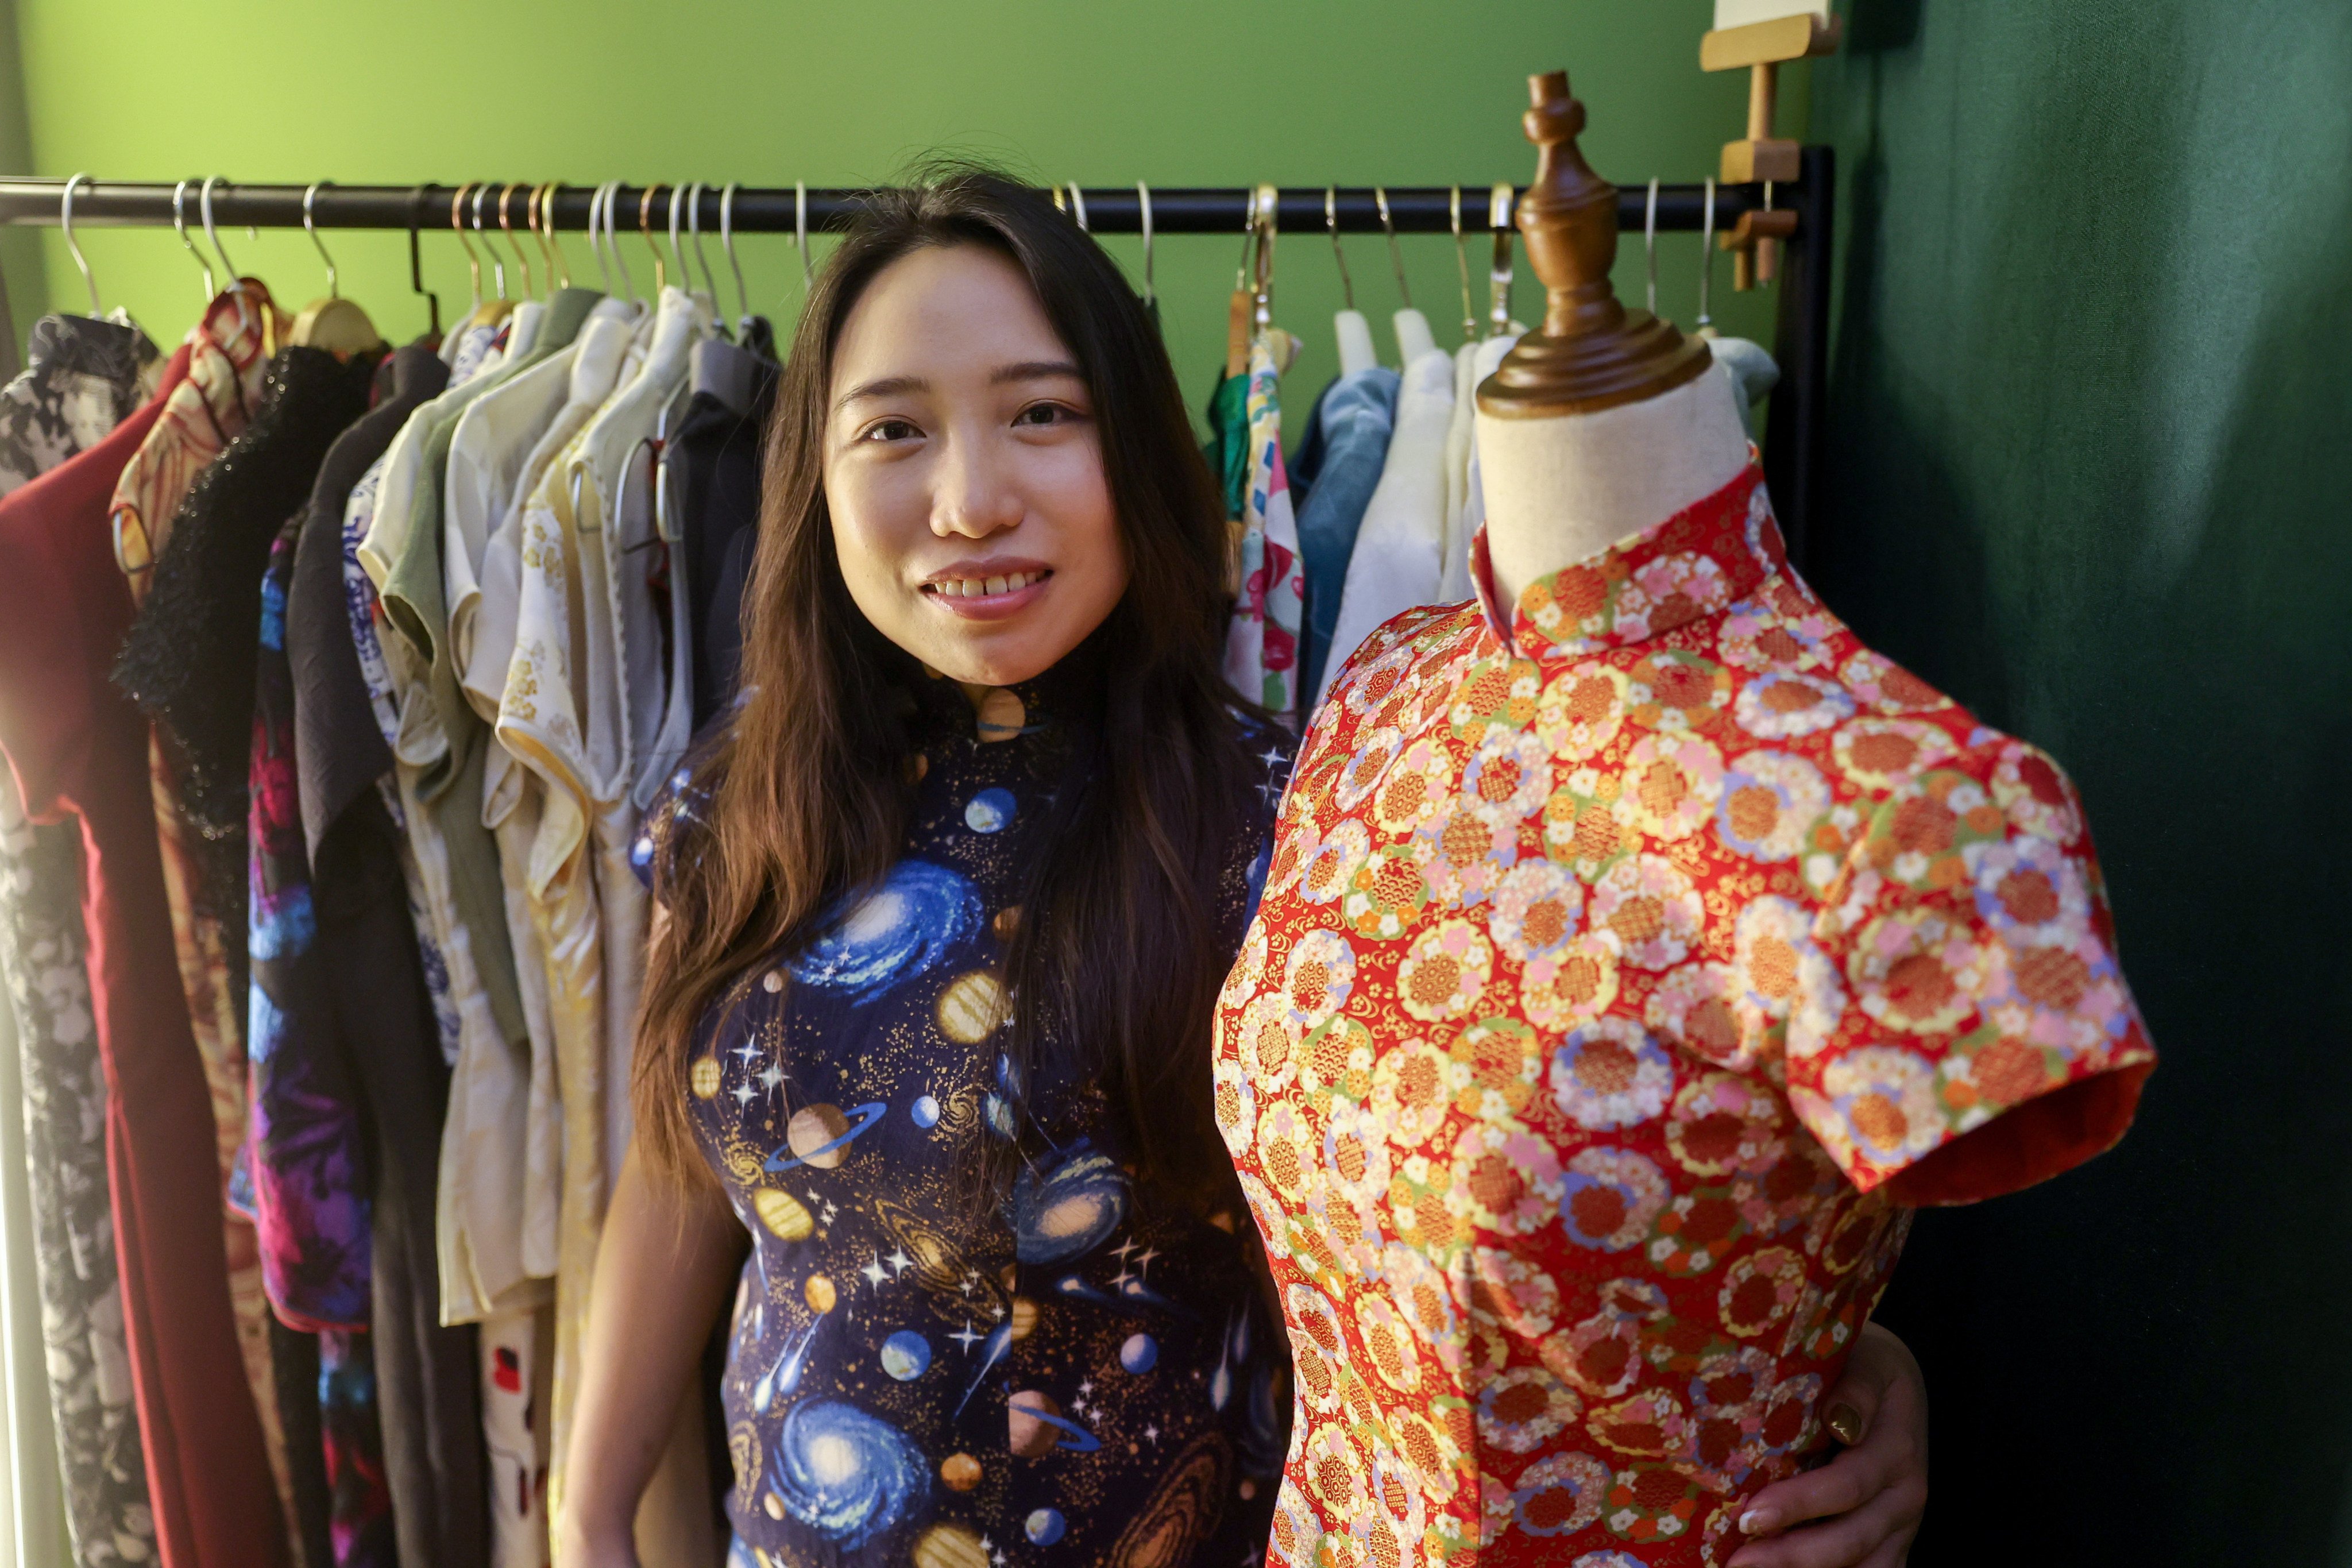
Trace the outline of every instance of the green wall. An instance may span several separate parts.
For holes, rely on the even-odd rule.
[[[1869,639],[2065,763],[2086,795],[2110,883],[2125,962],[2161,1056],[2137,1127],[2115,1154],[2028,1194],[1921,1218],[1884,1313],[1919,1350],[1936,1402],[1936,1499],[1914,1564],[2312,1565],[2352,1562],[2346,1506],[2352,1442],[2352,977],[2345,878],[2352,867],[2352,532],[2341,470],[2352,445],[2352,10],[2340,0],[1855,1],[1850,51],[1814,77],[1813,135],[1835,143],[1844,175],[1827,501],[1813,549],[1823,592]]]
[[[1587,149],[1598,167],[1624,184],[1702,179],[1744,121],[1745,81],[1696,70],[1709,0],[1487,0],[1469,7],[1389,0],[975,5],[921,0],[885,6],[709,0],[655,6],[608,0],[316,4],[316,0],[16,0],[33,173],[160,180],[218,174],[252,182],[411,183],[476,178],[850,184],[883,179],[910,157],[940,146],[1003,160],[1039,179],[1096,184],[1411,184],[1527,179],[1534,154],[1517,130],[1528,71],[1566,64],[1593,112]],[[1202,402],[1222,360],[1225,298],[1241,246],[1239,237],[1163,238],[1155,264],[1172,350],[1193,402]],[[166,344],[184,331],[200,301],[198,273],[167,232],[90,233],[86,247],[110,306],[123,302]],[[1329,319],[1339,294],[1328,242],[1318,233],[1288,235],[1277,252],[1276,315],[1309,344],[1290,381],[1307,397],[1333,369]],[[425,311],[407,293],[404,237],[330,236],[350,293],[395,337],[423,329]],[[225,232],[233,258],[296,307],[323,290],[323,274],[299,231],[252,239]],[[37,247],[44,277],[30,273],[26,247],[0,247],[22,331],[32,300],[86,310],[79,279],[52,230]],[[1412,294],[1446,342],[1458,338],[1459,292],[1450,239],[1406,240]],[[788,314],[800,289],[790,237],[757,237],[740,247],[758,305]],[[1395,287],[1378,237],[1348,242],[1358,297],[1386,354]],[[1696,237],[1661,240],[1662,308],[1687,320],[1697,286]],[[1732,302],[1727,262],[1718,267],[1717,319],[1769,342],[1771,310],[1762,294]],[[430,280],[446,305],[467,291],[461,255],[447,237],[427,244]],[[1481,246],[1470,257],[1478,310],[1486,308]],[[1515,297],[1523,320],[1541,297],[1524,276]],[[1139,242],[1108,241],[1139,279]],[[1639,300],[1639,239],[1621,274]],[[593,268],[577,238],[569,246],[574,276]],[[648,257],[628,239],[641,288]]]

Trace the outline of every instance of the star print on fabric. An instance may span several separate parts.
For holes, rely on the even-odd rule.
[[[900,1248],[894,1251],[885,1261],[892,1268],[894,1275],[902,1274],[908,1268],[913,1267],[913,1260]]]
[[[772,1092],[783,1081],[784,1076],[772,1062],[757,1077],[763,1087]]]
[[[760,1048],[755,1041],[748,1040],[730,1053],[743,1060],[747,1064],[761,1055]]]
[[[959,1343],[964,1352],[969,1355],[971,1346],[986,1337],[974,1331],[971,1323],[968,1318],[962,1331],[946,1337]]]
[[[887,1272],[882,1266],[878,1258],[858,1271],[877,1288],[887,1280],[890,1277]]]
[[[756,1092],[747,1084],[740,1084],[731,1093],[740,1104],[747,1105],[751,1100],[756,1097]]]

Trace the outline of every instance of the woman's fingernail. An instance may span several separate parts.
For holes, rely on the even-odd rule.
[[[1779,1525],[1779,1516],[1770,1509],[1759,1508],[1748,1510],[1739,1516],[1738,1524],[1741,1532],[1750,1536],[1769,1532]]]
[[[1825,1416],[1826,1425],[1840,1442],[1849,1447],[1859,1445],[1863,1436],[1863,1425],[1859,1413],[1851,1405],[1842,1403],[1832,1407]]]

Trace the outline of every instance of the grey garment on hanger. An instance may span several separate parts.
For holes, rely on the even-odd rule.
[[[711,340],[697,345],[690,402],[671,437],[667,462],[675,465],[672,493],[679,509],[677,560],[683,583],[673,582],[672,591],[684,594],[691,655],[691,703],[695,733],[733,700],[740,670],[741,645],[740,605],[760,507],[763,438],[780,374],[778,363],[749,348]],[[761,334],[747,332],[747,342],[760,341]]]
[[[0,978],[5,978],[20,1051],[33,1249],[39,1290],[49,1399],[68,1531],[78,1568],[152,1563],[157,1550],[125,1340],[105,1147],[107,1095],[99,1056],[81,906],[83,885],[80,837],[76,826],[36,826],[24,818],[13,782],[0,780]],[[9,492],[93,444],[135,408],[148,389],[142,377],[156,352],[136,330],[87,318],[47,317],[35,325],[26,370],[0,392],[0,495]]]

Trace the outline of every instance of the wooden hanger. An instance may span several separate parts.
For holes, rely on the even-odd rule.
[[[309,303],[297,316],[289,340],[295,345],[326,350],[345,357],[380,348],[383,340],[362,308],[340,297],[337,268],[317,232],[311,207],[322,182],[310,184],[303,197],[303,225],[326,266],[330,295]]]
[[[1609,278],[1618,245],[1615,187],[1591,171],[1576,142],[1586,122],[1586,109],[1571,95],[1564,70],[1529,78],[1531,106],[1523,119],[1526,134],[1540,149],[1536,177],[1518,204],[1517,221],[1526,241],[1530,266],[1547,288],[1547,309],[1540,331],[1524,335],[1477,392],[1478,410],[1494,416],[1534,418],[1583,414],[1652,398],[1696,378],[1711,363],[1707,348],[1647,311],[1627,311],[1616,299]]]

